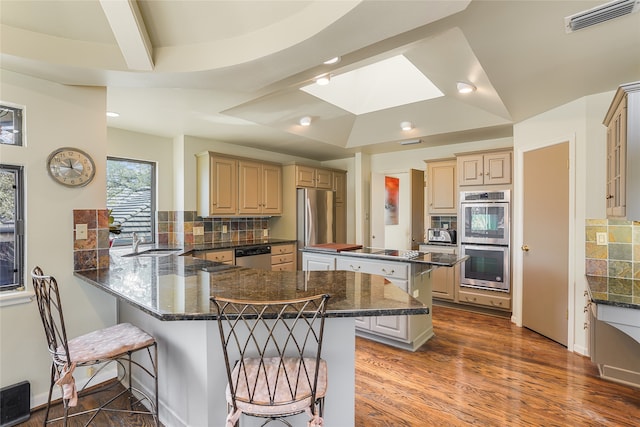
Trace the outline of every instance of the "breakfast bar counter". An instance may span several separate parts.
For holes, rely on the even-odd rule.
[[[329,389],[325,403],[325,425],[353,426],[355,395],[355,319],[370,316],[427,315],[430,311],[428,306],[380,276],[346,271],[281,272],[235,267],[178,254],[159,256],[119,256],[117,251],[112,251],[109,268],[79,271],[73,275],[117,298],[119,322],[128,322],[138,326],[155,337],[158,343],[160,419],[165,426],[203,426],[222,425],[226,415],[225,391],[226,377],[215,312],[210,300],[213,295],[243,299],[264,300],[292,298],[323,293],[329,294],[323,356],[329,367]],[[259,426],[258,419],[242,418],[242,426]],[[295,425],[306,423],[306,416],[302,414],[291,419]],[[137,386],[148,388],[143,382]]]

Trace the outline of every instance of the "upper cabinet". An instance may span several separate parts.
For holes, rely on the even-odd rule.
[[[458,186],[511,184],[511,151],[504,151],[502,152],[494,152],[464,155],[458,156],[457,160],[458,178]]]
[[[299,187],[314,188],[329,189],[333,189],[334,184],[333,179],[333,171],[329,170],[300,165],[295,165],[296,173],[296,186]]]
[[[444,160],[428,161],[427,166],[428,171],[427,180],[428,204],[428,213],[433,215],[444,214],[457,214],[458,197],[456,168],[457,164],[456,159],[448,159]]]
[[[630,220],[640,220],[640,170],[637,166],[640,161],[640,81],[619,86],[603,122],[607,128],[606,211],[608,217],[617,218],[626,218]]]
[[[247,160],[240,160],[238,163],[238,185],[239,189],[238,206],[238,213],[249,215],[278,215],[282,213],[282,167],[278,165]]]
[[[237,184],[237,160],[233,158],[218,155],[214,153],[202,153],[197,156],[197,196],[198,214],[202,216],[225,215],[233,215],[237,213],[237,201],[238,197]]]
[[[282,211],[282,169],[281,165],[240,158],[236,158],[208,152],[197,155],[197,181],[198,185],[197,196],[198,215],[202,216],[239,215],[254,215],[265,216],[280,215]]]

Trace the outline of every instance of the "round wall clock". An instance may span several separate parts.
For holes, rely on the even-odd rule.
[[[63,185],[71,187],[81,187],[87,185],[95,177],[95,165],[93,159],[85,152],[76,148],[64,147],[55,150],[48,156],[47,163],[47,169],[50,176],[57,182]]]

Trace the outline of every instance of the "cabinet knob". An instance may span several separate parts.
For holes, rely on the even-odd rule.
[[[356,271],[360,270],[361,266],[356,266],[350,265],[350,268],[355,271]]]
[[[392,270],[388,272],[385,268],[380,269],[387,275],[392,275],[395,271],[393,268]]]
[[[614,196],[609,194],[609,195],[606,196],[606,200],[612,199]]]

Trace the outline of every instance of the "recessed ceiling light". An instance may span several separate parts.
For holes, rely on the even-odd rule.
[[[458,82],[457,83],[457,89],[460,94],[470,93],[476,90],[476,86],[472,84],[465,82],[460,81]]]
[[[106,114],[107,117],[119,117],[120,115],[119,113],[115,112],[107,111]]]
[[[310,116],[305,116],[301,118],[300,117],[299,124],[302,126],[310,126],[312,120]]]
[[[403,131],[408,131],[414,128],[412,122],[406,121],[404,121],[400,123],[400,126]]]
[[[321,86],[327,85],[330,81],[330,76],[329,74],[326,74],[318,76],[315,79],[316,84],[320,85]]]
[[[340,62],[341,58],[342,57],[337,56],[323,62],[323,64],[328,65],[336,64],[336,63]]]

